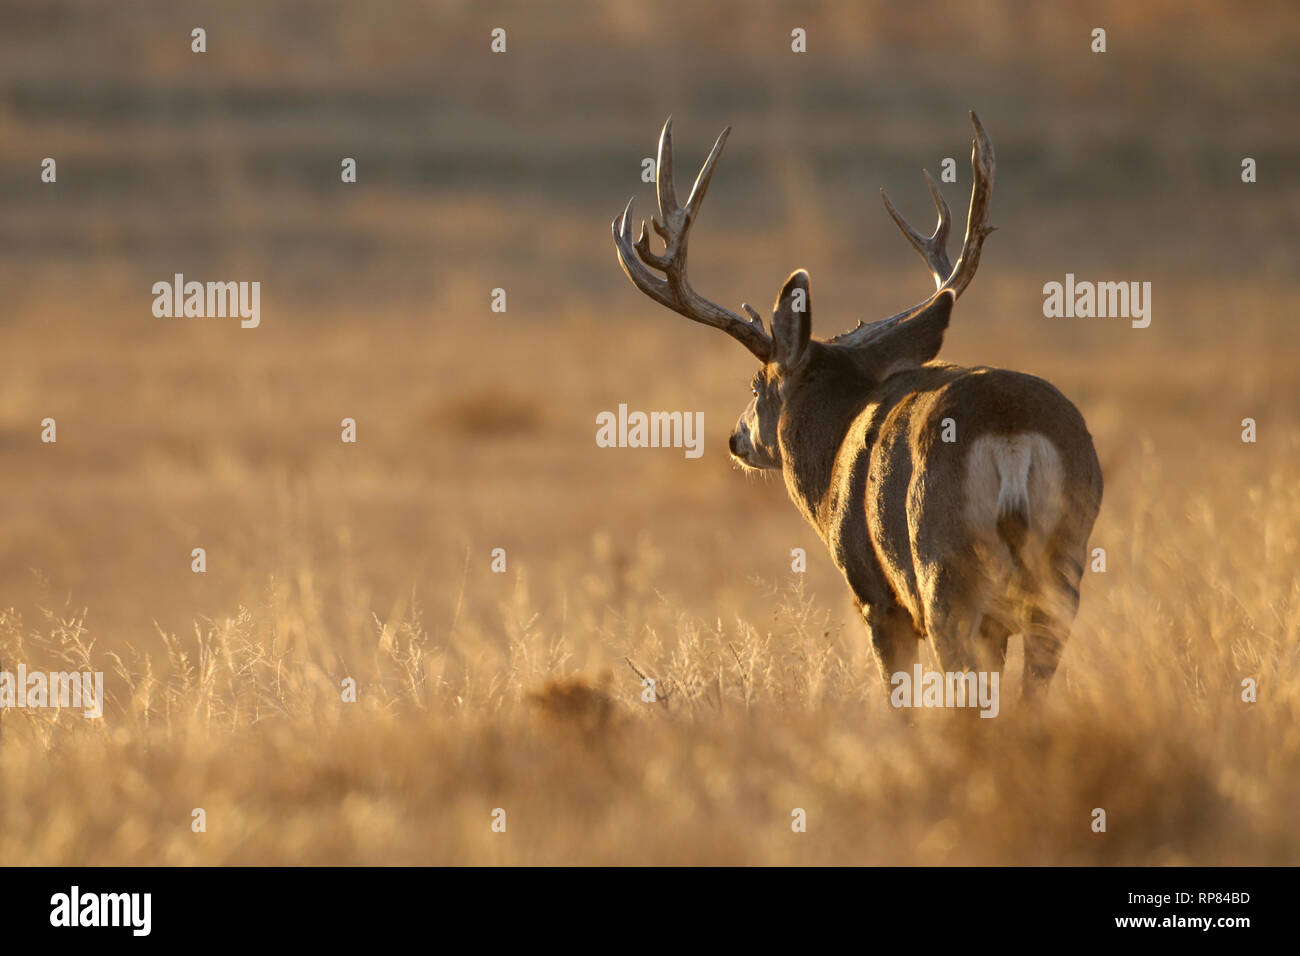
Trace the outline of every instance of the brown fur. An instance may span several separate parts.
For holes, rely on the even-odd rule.
[[[794,287],[808,288],[806,273],[796,273],[781,294],[773,324],[776,357],[756,377],[757,396],[738,425],[732,453],[753,467],[781,467],[791,497],[819,533],[845,577],[864,616],[883,675],[910,668],[921,637],[930,639],[945,671],[1002,667],[1008,634],[1024,630],[1026,643],[1026,690],[1032,693],[1050,680],[1075,611],[1088,536],[1101,504],[1102,476],[1089,433],[1077,409],[1049,383],[1024,373],[988,368],[965,368],[929,361],[940,346],[953,301],[946,294],[866,344],[850,346],[802,340],[808,322],[792,323],[783,306]],[[969,452],[979,437],[1041,435],[1059,455],[1059,512],[1051,527],[1035,527],[1035,514],[1020,514],[1019,547],[1012,551],[1002,518],[990,529],[972,527],[966,509]],[[953,419],[956,441],[941,441],[944,419]],[[1030,554],[1022,554],[1032,538],[1040,543]]]
[[[983,241],[994,230],[987,220],[996,166],[992,142],[973,112],[972,189],[962,253],[954,264],[946,254],[950,211],[932,178],[929,182],[940,221],[929,237],[910,227],[885,198],[886,209],[928,267],[938,290],[922,305],[822,342],[811,340],[810,278],[800,269],[789,277],[777,299],[769,335],[757,313],[745,305],[746,318],[700,296],[686,281],[686,242],[730,129],[720,134],[684,206],[678,202],[673,175],[671,119],[660,134],[656,187],[660,217],[652,226],[664,243],[663,254],[652,251],[646,225],[633,240],[630,202],[611,227],[620,263],[632,282],[652,299],[694,321],[725,331],[763,363],[753,382],[754,397],[730,439],[732,455],[748,467],[782,470],[791,498],[817,529],[856,596],[884,677],[912,667],[919,637],[929,638],[944,670],[1002,669],[1009,634],[1024,630],[1026,691],[1037,691],[1051,679],[1075,612],[1087,540],[1100,506],[1103,479],[1092,442],[1079,411],[1050,384],[1019,372],[934,364],[955,301],[976,273]],[[945,421],[957,431],[944,440]]]

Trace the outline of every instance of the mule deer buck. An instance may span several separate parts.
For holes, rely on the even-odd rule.
[[[930,237],[913,230],[881,192],[888,213],[928,266],[937,290],[920,305],[821,342],[811,338],[810,276],[802,269],[791,274],[777,297],[769,331],[748,303],[743,317],[702,298],[686,280],[687,242],[730,128],[720,134],[682,206],[674,187],[671,117],[659,137],[657,176],[658,218],[651,223],[666,248],[654,253],[644,223],[635,242],[631,232],[632,201],[612,225],[618,258],[629,279],[648,297],[689,319],[720,329],[743,344],[762,364],[752,381],[753,396],[730,438],[730,452],[745,468],[782,470],[790,497],[821,536],[854,594],[884,679],[916,664],[920,640],[928,639],[944,671],[1002,670],[1011,633],[1024,635],[1024,697],[1043,692],[1054,674],[1077,607],[1088,537],[1100,508],[1103,478],[1091,438],[1079,411],[1053,385],[1025,373],[984,367],[964,368],[935,361],[956,299],[974,278],[985,237],[995,169],[994,148],[974,112],[973,177],[964,244],[955,266],[947,255],[950,211],[928,171],[925,175],[938,213],[938,226]]]

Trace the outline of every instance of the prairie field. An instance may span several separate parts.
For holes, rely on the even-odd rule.
[[[18,0],[0,9],[0,655],[3,670],[104,672],[104,717],[68,708],[9,708],[0,724],[0,865],[1298,864],[1300,856],[1300,333],[1300,123],[1300,14],[1291,3],[1016,3],[624,4],[257,2]],[[812,273],[814,335],[822,338],[921,301],[933,285],[878,203],[878,187],[927,231],[932,215],[921,172],[956,158],[956,181],[941,184],[961,231],[970,184],[968,109],[977,110],[998,151],[992,222],[978,277],[957,304],[941,359],[1029,371],[1057,385],[1086,416],[1106,479],[1093,539],[1106,564],[1085,574],[1080,613],[1046,702],[1018,706],[1020,650],[1014,639],[997,719],[892,707],[845,583],[777,476],[741,472],[726,451],[755,363],[733,340],[661,309],[633,288],[616,263],[609,223],[634,193],[638,219],[654,206],[640,169],[672,113],[681,190],[724,125],[734,127],[690,247],[693,284],[717,303],[766,309],[792,268]],[[152,284],[187,279],[261,282],[261,322],[154,316]],[[596,415],[619,408],[703,412],[703,451],[598,447]],[[1151,282],[1151,320],[1044,317],[1044,283],[1080,279]],[[356,158],[357,182],[340,182],[341,158]],[[193,27],[207,29],[206,53],[190,52]],[[1107,29],[1107,53],[1089,50],[1095,27]],[[506,29],[507,52],[488,49],[494,27]],[[807,53],[791,52],[793,28],[807,30]],[[57,182],[41,182],[43,158],[57,160]]]

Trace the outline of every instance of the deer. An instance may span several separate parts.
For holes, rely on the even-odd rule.
[[[822,341],[811,338],[810,274],[801,268],[788,277],[775,300],[769,328],[747,302],[741,316],[700,296],[687,279],[687,243],[731,127],[720,133],[682,206],[675,190],[671,116],[664,125],[658,142],[656,188],[659,215],[650,219],[664,251],[653,251],[644,220],[634,241],[631,228],[633,200],[611,224],[618,260],[630,281],[649,298],[688,319],[721,330],[746,347],[761,364],[751,383],[752,397],[729,437],[730,456],[744,470],[781,471],[789,496],[820,537],[848,585],[883,680],[916,666],[923,642],[949,674],[1003,670],[1010,636],[1019,634],[1023,647],[1022,700],[1040,699],[1056,672],[1078,608],[1089,535],[1100,510],[1103,477],[1093,441],[1080,411],[1053,385],[1028,373],[988,367],[961,367],[936,360],[956,301],[975,276],[986,237],[996,164],[992,143],[973,110],[972,185],[963,246],[955,265],[947,254],[951,212],[929,171],[924,173],[939,221],[929,237],[912,228],[881,189],[884,208],[929,269],[936,290],[918,305]]]

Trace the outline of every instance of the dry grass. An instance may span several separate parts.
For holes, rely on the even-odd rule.
[[[280,46],[263,4],[224,3],[204,72],[167,44],[190,17],[159,8],[107,24],[92,4],[66,3],[67,16],[24,20],[0,57],[0,248],[0,528],[0,658],[7,667],[104,670],[110,699],[103,721],[41,709],[6,713],[0,757],[0,859],[9,864],[654,863],[1293,863],[1300,859],[1300,492],[1294,215],[1300,190],[1279,171],[1296,166],[1294,8],[1261,4],[1257,22],[1212,7],[1096,3],[1076,20],[1031,21],[1017,3],[936,20],[904,5],[818,6],[807,15],[817,54],[797,62],[765,53],[791,26],[776,7],[734,18],[682,4],[684,50],[651,92],[650,27],[624,4],[564,20],[505,6],[515,52],[505,66],[469,58],[489,25],[475,6],[392,4],[384,20],[327,2]],[[812,268],[816,335],[894,311],[923,294],[925,278],[870,196],[884,182],[909,216],[925,201],[917,167],[965,150],[964,109],[976,104],[999,149],[998,226],[943,349],[950,362],[1016,367],[1049,377],[1084,410],[1106,469],[1106,495],[1093,543],[1107,549],[1108,571],[1084,579],[1082,611],[1048,704],[1036,715],[1017,709],[1010,678],[997,720],[891,711],[841,580],[779,483],[737,473],[723,450],[753,369],[735,344],[655,310],[617,274],[608,233],[664,114],[675,112],[683,165],[695,163],[720,125],[736,124],[693,249],[692,277],[721,301],[764,303],[796,264]],[[151,318],[149,284],[172,273],[264,281],[262,328]],[[1154,282],[1153,326],[1043,320],[1040,288],[1065,273]],[[705,412],[705,455],[596,448],[595,414],[618,406]],[[1101,16],[1115,52],[1099,63],[1075,45]],[[338,154],[361,153],[357,191],[333,189]],[[35,184],[31,156],[60,156],[57,191]],[[1240,155],[1261,156],[1257,188],[1236,180]],[[358,420],[358,445],[339,443],[341,418]],[[58,419],[58,444],[37,441],[43,417]],[[509,313],[488,310],[496,286],[509,288]],[[1245,416],[1259,420],[1258,444],[1238,439]],[[96,56],[105,34],[134,55]],[[790,573],[794,547],[809,552],[808,574]],[[208,549],[207,574],[189,571],[195,546]],[[641,674],[657,680],[659,700],[643,702]],[[790,831],[793,808],[808,811],[808,833]],[[489,570],[495,547],[507,549],[507,573]],[[1245,677],[1258,681],[1258,703],[1240,700]],[[1091,831],[1093,808],[1107,809],[1108,832]]]
[[[24,621],[11,611],[0,622],[0,648],[7,666],[104,669],[112,693],[105,721],[45,710],[8,713],[0,765],[1,854],[9,862],[56,863],[776,863],[1293,863],[1300,845],[1291,809],[1300,795],[1300,589],[1300,488],[1290,476],[1300,440],[1294,428],[1257,446],[1240,445],[1234,432],[1181,449],[1139,443],[1113,469],[1095,542],[1107,547],[1109,570],[1085,580],[1083,611],[1048,708],[1035,716],[1013,707],[1014,680],[995,721],[891,712],[840,585],[774,483],[752,483],[702,462],[667,462],[670,478],[607,472],[555,500],[539,489],[535,526],[599,496],[606,530],[585,541],[571,532],[535,550],[520,527],[507,575],[490,573],[486,541],[437,536],[422,547],[439,570],[379,599],[380,566],[356,559],[366,515],[387,510],[366,463],[353,476],[301,481],[296,492],[256,506],[257,484],[237,490],[281,542],[281,557],[240,552],[267,577],[239,608],[172,632],[105,635],[71,604]],[[340,502],[362,519],[326,552],[309,554],[312,527],[334,528]],[[422,527],[458,506],[427,498],[395,512]],[[459,497],[470,513],[497,495],[490,466]],[[538,476],[515,473],[511,498],[548,479],[543,443],[529,438]],[[703,514],[674,497],[697,470],[708,489]],[[810,548],[809,576],[780,572],[791,546]],[[521,440],[509,434],[476,438],[486,459]],[[657,680],[661,700],[643,703],[639,671]],[[736,517],[710,519],[707,506],[730,498]],[[809,833],[790,832],[792,808],[808,810]],[[1259,703],[1240,701],[1243,677],[1259,682]],[[1108,810],[1108,833],[1089,830],[1094,806]],[[192,808],[207,810],[208,832],[190,832]],[[359,701],[341,702],[342,678],[357,680]],[[507,809],[507,834],[491,832],[491,811]],[[1103,450],[1123,445],[1119,434],[1098,436]]]

